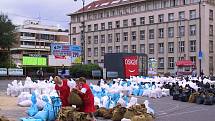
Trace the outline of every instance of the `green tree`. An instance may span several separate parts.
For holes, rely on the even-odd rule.
[[[3,67],[8,67],[10,63],[10,49],[16,42],[15,30],[15,26],[13,25],[11,21],[8,17],[7,15],[1,14],[0,15],[0,66]]]

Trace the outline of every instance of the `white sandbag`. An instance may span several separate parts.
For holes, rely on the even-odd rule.
[[[24,107],[30,107],[32,105],[32,101],[30,100],[26,100],[21,102],[17,105],[19,106]]]
[[[154,114],[154,110],[153,109],[149,107],[149,101],[147,100],[144,101],[145,106],[147,109],[147,113],[155,115]]]
[[[106,106],[108,102],[108,96],[105,96],[101,98],[101,107],[106,107]]]
[[[120,104],[121,104],[122,107],[126,107],[126,102],[121,98],[120,98],[117,103]]]
[[[137,98],[133,97],[131,97],[130,101],[127,106],[127,108],[131,107],[133,105],[137,104]]]
[[[121,119],[121,121],[131,121],[131,119],[128,119],[125,118]]]
[[[94,97],[94,105],[98,105],[100,107],[101,104],[99,103],[101,102],[99,98],[98,97]]]

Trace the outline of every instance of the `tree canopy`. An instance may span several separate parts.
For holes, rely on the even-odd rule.
[[[1,14],[0,15],[0,48],[4,49],[8,49],[8,51],[10,47],[11,48],[16,41],[15,34],[15,27],[12,23],[10,19],[9,19],[7,15]]]

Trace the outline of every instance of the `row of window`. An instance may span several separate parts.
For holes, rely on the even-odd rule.
[[[127,15],[129,14],[141,12],[150,10],[154,10],[162,8],[174,7],[175,6],[182,5],[199,2],[199,0],[158,0],[154,1],[150,1],[138,3],[136,3],[129,5],[119,6],[114,8],[101,10],[98,12],[88,12],[87,17],[86,15],[85,20],[94,20],[103,18],[107,18],[115,16]],[[81,20],[82,15],[75,15],[71,17],[72,22],[80,22]]]
[[[196,17],[196,10],[190,10],[190,19],[195,19]],[[163,23],[164,21],[164,14],[160,14],[159,16],[158,14],[158,23]],[[140,17],[139,20],[139,25],[144,25],[146,24],[145,17]],[[185,18],[185,12],[183,11],[181,12],[179,12],[179,20],[184,20]],[[168,16],[168,21],[172,21],[176,20],[174,18],[174,13],[169,13]],[[132,18],[131,20],[131,24],[129,25],[134,26],[138,25],[137,22],[136,18]],[[154,16],[149,16],[149,23],[147,24],[152,24],[156,23],[154,21]],[[123,27],[127,27],[129,26],[128,21],[130,20],[126,19],[124,20],[123,21]],[[113,29],[113,22],[108,22],[107,25],[107,29]],[[119,28],[121,27],[120,25],[120,21],[115,21],[115,28]],[[106,28],[106,27],[105,23],[101,23],[100,30],[105,30]],[[98,31],[99,30],[99,26],[98,24],[94,24],[94,31]],[[91,25],[87,25],[87,31],[90,32],[92,31],[92,27]],[[73,27],[73,34],[77,33],[76,32],[76,27]]]
[[[37,39],[52,40],[56,40],[56,35],[42,34],[30,33],[26,32],[22,32],[21,31],[20,36],[27,37],[34,37]]]
[[[38,42],[33,42],[25,41],[21,41],[20,44],[23,45],[37,46],[50,46],[50,43]]]
[[[100,36],[100,43],[105,43],[107,38],[107,43],[112,43],[113,38],[113,34],[108,34],[106,39],[105,34],[103,34],[101,35]],[[196,25],[190,25],[190,33],[189,31],[190,36],[195,36],[196,34]],[[166,35],[170,38],[173,38],[174,36],[174,27],[169,27],[168,30],[168,35]],[[159,28],[158,31],[158,37],[160,38],[164,38],[165,33],[163,32],[165,31],[164,28]],[[153,29],[149,29],[149,31],[148,38],[150,39],[154,39],[155,37],[155,30]],[[179,37],[181,37],[185,35],[185,28],[184,26],[180,26],[179,29],[179,34],[178,32]],[[139,39],[141,40],[145,40],[145,30],[140,30],[139,33]],[[136,31],[132,31],[131,34],[131,39],[132,41],[136,41],[137,39],[137,33]],[[94,44],[98,44],[99,42],[99,37],[98,35],[94,35],[96,36],[93,36],[93,42]],[[120,37],[121,37],[120,33],[115,33],[115,39],[113,39],[117,42],[120,42]],[[128,32],[123,32],[122,37],[123,35],[123,41],[128,41]],[[87,39],[87,44],[92,44],[92,36],[88,36]],[[212,32],[210,32],[213,37],[213,31],[214,30],[211,30]]]
[[[104,56],[105,52],[105,47],[101,47],[99,51],[99,49],[100,48],[96,47],[95,46],[94,51],[90,48],[89,47],[87,51],[88,57],[91,57],[92,55],[92,51],[94,52],[93,55],[93,56],[97,57],[98,56],[98,52],[100,52],[101,52],[101,56]],[[178,51],[181,53],[185,52],[185,42],[183,41],[179,41],[178,44]],[[191,40],[189,46],[190,46],[189,49],[190,52],[196,52],[196,40]],[[155,52],[155,45],[154,43],[150,43],[148,46],[148,54],[154,54]],[[174,53],[174,42],[168,42],[168,53]],[[164,52],[164,43],[158,43],[158,53],[163,54]],[[140,44],[139,52],[142,53],[146,53],[145,48],[145,44]],[[124,45],[122,49],[123,52],[127,53],[129,52],[129,48],[128,45]],[[132,53],[136,53],[137,51],[137,46],[135,45],[131,45],[131,51]],[[114,47],[110,46],[107,49],[108,54],[113,52],[113,48]],[[115,53],[120,52],[120,46],[115,46],[115,50],[117,52]],[[213,52],[213,43],[209,43],[211,44],[210,51]],[[209,41],[212,42],[214,41]]]

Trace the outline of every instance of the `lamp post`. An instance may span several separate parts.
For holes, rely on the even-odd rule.
[[[82,7],[83,21],[81,22],[82,24],[81,38],[82,54],[82,64],[85,63],[85,18],[84,14],[85,10],[84,5],[85,7],[85,0],[82,0],[83,7],[82,5]],[[77,0],[73,0],[76,2],[77,2]]]

